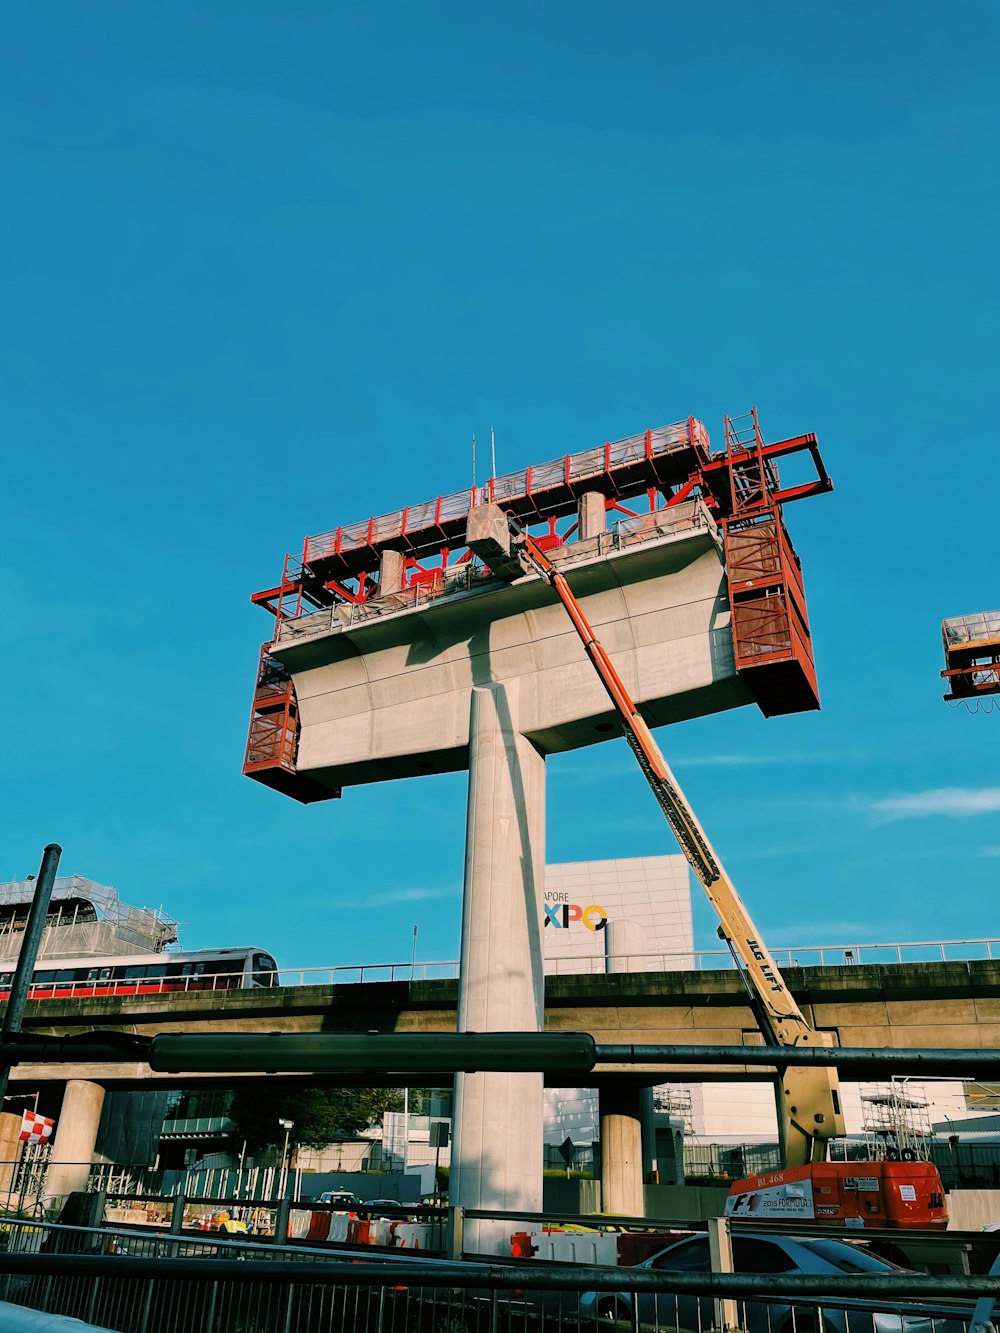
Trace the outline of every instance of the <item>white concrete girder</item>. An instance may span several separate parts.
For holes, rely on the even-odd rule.
[[[470,691],[483,683],[520,681],[520,730],[547,754],[604,740],[616,724],[606,696],[561,605],[538,576],[527,575],[507,585],[486,582],[479,590],[383,615],[343,608],[296,622],[294,634],[271,649],[293,675],[301,723],[297,770],[337,787],[468,767]],[[619,548],[606,535],[593,539],[565,569],[569,583],[651,726],[749,703],[750,693],[736,675],[723,559],[714,526],[696,505],[680,506],[670,520],[677,528]]]

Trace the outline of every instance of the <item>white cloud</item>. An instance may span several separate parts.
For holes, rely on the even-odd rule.
[[[460,896],[461,886],[452,887],[424,888],[417,887],[385,890],[355,895],[346,895],[332,892],[329,897],[317,896],[299,901],[298,905],[302,907],[323,909],[364,908],[393,903],[405,903]]]
[[[922,818],[932,816],[965,817],[988,813],[1000,813],[1000,787],[974,789],[949,787],[941,788],[886,798],[872,802],[869,808],[883,819]]]
[[[412,888],[408,889],[392,890],[377,896],[380,903],[418,901],[437,898],[449,897],[458,892],[458,889],[430,888]]]
[[[982,854],[985,857],[1000,857],[1000,846],[989,846],[984,848]]]

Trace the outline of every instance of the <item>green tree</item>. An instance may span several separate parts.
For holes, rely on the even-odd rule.
[[[353,1138],[363,1130],[381,1122],[386,1112],[402,1109],[402,1095],[393,1089],[349,1088],[307,1088],[283,1090],[276,1096],[268,1094],[266,1087],[247,1087],[235,1089],[228,1114],[237,1126],[238,1136],[246,1141],[249,1152],[282,1144],[285,1132],[279,1125],[279,1119],[291,1119],[295,1125],[289,1136],[291,1144],[318,1148],[335,1141]]]

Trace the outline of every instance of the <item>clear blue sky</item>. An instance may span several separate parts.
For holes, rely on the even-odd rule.
[[[1000,716],[970,716],[941,702],[941,616],[997,607],[998,15],[992,0],[825,3],[440,4],[100,3],[9,8],[1,96],[5,334],[0,398],[5,462],[3,541],[5,711],[0,878],[33,873],[46,840],[64,843],[64,865],[180,918],[187,945],[262,943],[287,966],[407,958],[415,922],[423,959],[457,954],[465,790],[462,774],[350,791],[343,801],[305,809],[239,774],[258,649],[271,622],[247,601],[309,533],[416,502],[465,483],[470,435],[496,427],[501,472],[693,414],[720,436],[722,415],[758,403],[769,436],[817,431],[837,492],[788,510],[804,564],[823,692],[823,712],[767,722],[754,708],[686,724],[659,738],[773,943],[1000,935]],[[641,779],[618,743],[551,761],[548,836],[552,861],[673,851]]]

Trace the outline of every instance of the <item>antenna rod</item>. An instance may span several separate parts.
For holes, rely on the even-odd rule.
[[[472,436],[472,487],[474,491],[476,487],[476,438],[474,433]]]
[[[495,438],[492,426],[490,431],[491,441],[491,478],[496,478]]]

